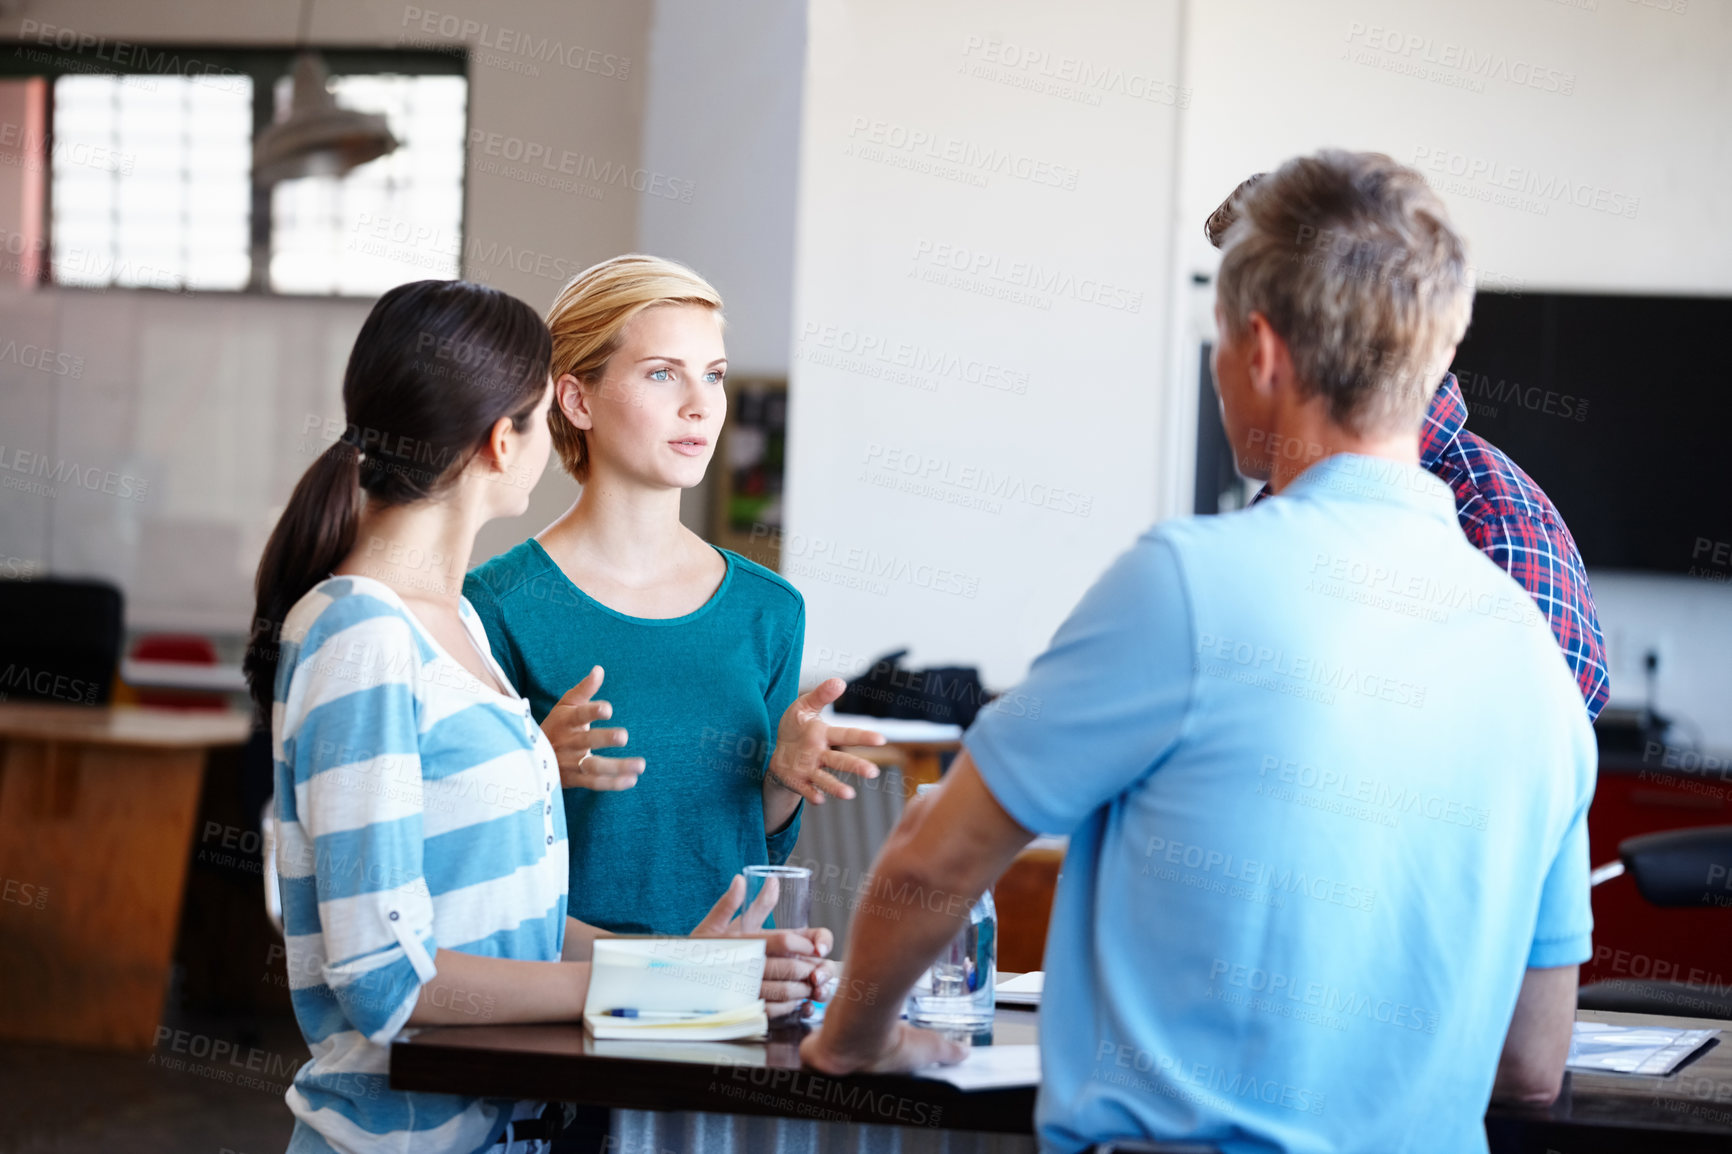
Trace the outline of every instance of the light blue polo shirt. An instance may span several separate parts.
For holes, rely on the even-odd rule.
[[[983,713],[964,739],[994,797],[1027,829],[1071,835],[1048,936],[1038,1125],[1044,1149],[1070,1151],[1116,1136],[1191,1137],[1230,1151],[1484,1151],[1483,1116],[1524,968],[1576,964],[1591,956],[1586,815],[1594,784],[1596,749],[1575,683],[1544,620],[1520,587],[1462,537],[1449,488],[1418,467],[1342,454],[1312,466],[1279,497],[1233,515],[1168,521],[1144,535],[1083,598],[1019,688]]]

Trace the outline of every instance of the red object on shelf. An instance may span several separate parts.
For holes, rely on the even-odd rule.
[[[214,646],[208,638],[198,635],[159,634],[142,636],[133,646],[130,657],[134,660],[213,666],[218,664],[218,657]],[[139,705],[187,711],[223,711],[228,709],[223,695],[180,690],[134,687]]]
[[[1655,907],[1643,899],[1628,875],[1605,882],[1592,890],[1594,957],[1582,970],[1581,983],[1618,979],[1646,979],[1684,982],[1721,991],[1732,989],[1732,908],[1670,909]],[[1732,779],[1645,769],[1609,770],[1602,766],[1589,816],[1590,860],[1595,867],[1618,860],[1618,844],[1634,835],[1684,828],[1732,824]]]

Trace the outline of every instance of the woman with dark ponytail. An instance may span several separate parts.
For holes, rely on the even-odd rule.
[[[404,1026],[580,1019],[596,929],[567,916],[568,850],[558,762],[528,706],[490,654],[486,634],[460,590],[478,528],[492,517],[521,515],[549,454],[550,335],[531,308],[503,292],[464,282],[422,281],[394,288],[377,302],[358,336],[344,376],[345,435],[318,458],[298,483],[260,561],[254,632],[245,665],[253,699],[271,720],[287,966],[293,1006],[312,1053],[285,1097],[297,1120],[289,1151],[540,1149],[542,1104],[393,1091],[387,1083],[387,1046]],[[830,977],[824,931],[768,933],[765,993],[772,1013],[791,1008]],[[744,880],[736,880],[695,934],[721,934],[742,902]]]
[[[527,509],[528,494],[545,463],[549,443],[536,432],[548,401],[545,378],[552,341],[539,317],[522,302],[500,292],[464,282],[421,281],[400,286],[381,297],[360,332],[344,375],[345,434],[318,457],[297,485],[263,553],[256,583],[257,605],[245,669],[254,702],[269,717],[279,662],[273,636],[290,608],[353,553],[363,518],[363,495],[375,521],[401,521],[401,511],[452,487],[467,466],[511,445],[521,459],[510,472],[484,478],[507,483],[488,490],[468,515],[486,510],[470,529],[492,516],[515,516]],[[454,560],[454,581],[441,599],[454,615],[467,553]],[[355,573],[381,562],[381,537],[356,560]],[[416,587],[438,593],[440,584],[423,574]],[[444,631],[455,635],[456,621],[447,620]]]

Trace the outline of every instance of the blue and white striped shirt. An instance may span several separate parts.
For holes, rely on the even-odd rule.
[[[541,1104],[395,1091],[388,1087],[388,1046],[409,1019],[424,983],[433,978],[435,950],[536,961],[559,960],[563,942],[568,879],[567,835],[555,756],[523,698],[495,693],[445,652],[389,586],[370,578],[344,575],[323,581],[292,607],[283,625],[273,713],[278,846],[289,980],[294,1011],[312,1054],[285,1097],[298,1122],[289,1151],[480,1151],[492,1145],[511,1120],[538,1114]],[[484,631],[467,601],[460,603],[462,621],[501,684],[511,684],[492,658]],[[478,994],[453,994],[454,1003],[483,1023],[491,1019],[491,1000]]]

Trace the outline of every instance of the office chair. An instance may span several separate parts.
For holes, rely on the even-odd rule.
[[[117,587],[107,582],[53,579],[0,581],[0,699],[102,706],[109,705],[122,643],[122,595]]]
[[[1594,869],[1592,884],[1596,886],[1628,872],[1644,900],[1661,908],[1724,907],[1732,920],[1732,826],[1714,826],[1653,833],[1627,839],[1619,845],[1619,861]],[[1706,984],[1645,979],[1613,979],[1584,986],[1578,993],[1578,1007],[1582,1009],[1732,1019],[1732,986],[1716,973]]]

